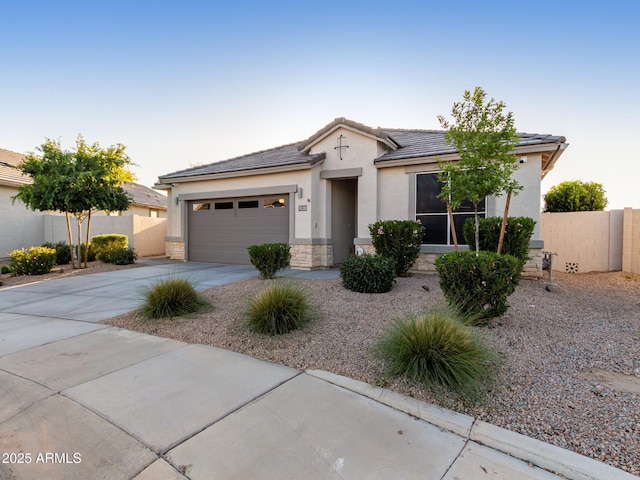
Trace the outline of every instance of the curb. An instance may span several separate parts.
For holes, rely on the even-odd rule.
[[[308,370],[304,373],[361,395],[461,436],[468,440],[485,446],[571,480],[636,480],[640,478],[622,470],[566,449],[490,424],[467,415],[458,413],[388,390],[346,377],[319,370]]]

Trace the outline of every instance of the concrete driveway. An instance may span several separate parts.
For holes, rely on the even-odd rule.
[[[172,263],[50,281],[0,290],[0,479],[197,479],[226,478],[321,479],[471,479],[482,478],[521,479],[589,478],[594,479],[636,478],[594,460],[398,394],[321,371],[299,371],[209,346],[189,344],[107,326],[97,322],[139,307],[141,289],[165,277],[187,277],[201,290],[257,275],[253,267],[182,263]],[[286,271],[285,275],[317,278],[337,275],[336,271],[314,272]]]

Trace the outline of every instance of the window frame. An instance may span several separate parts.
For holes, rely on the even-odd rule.
[[[427,172],[417,172],[414,176],[414,193],[415,191],[413,206],[414,219],[417,221],[422,217],[429,217],[444,218],[446,225],[446,243],[421,243],[422,246],[449,247],[454,246],[451,233],[451,220],[445,206],[444,212],[418,212],[419,193],[418,182],[421,175],[434,175],[439,186],[443,183],[437,178],[441,171],[429,171]],[[462,206],[458,209],[453,211],[454,223],[457,217],[465,216],[473,218],[474,214],[473,206],[469,201],[467,205]],[[482,207],[478,212],[480,218],[486,218],[487,214],[488,197],[485,197]],[[467,245],[464,241],[461,230],[458,233],[458,245]]]

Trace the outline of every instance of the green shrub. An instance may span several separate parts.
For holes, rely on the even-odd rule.
[[[369,225],[369,228],[373,245],[377,254],[394,259],[396,275],[399,276],[405,275],[415,262],[419,254],[423,236],[424,228],[419,222],[408,220],[388,220],[384,221],[379,221]]]
[[[501,254],[509,254],[519,259],[523,268],[528,258],[530,240],[532,236],[536,222],[531,217],[509,217],[507,221]],[[502,221],[502,217],[487,217],[479,220],[479,236],[480,250],[496,252],[498,244]],[[465,223],[463,227],[463,234],[466,242],[471,250],[475,250],[475,228],[474,219],[470,218]]]
[[[484,344],[471,327],[463,325],[452,309],[438,309],[419,315],[397,320],[387,328],[376,344],[376,351],[386,364],[386,373],[391,376],[403,376],[430,386],[444,387],[462,392],[472,392],[488,378],[496,355]]]
[[[45,247],[32,247],[27,250],[23,249],[19,250],[15,250],[10,253],[10,268],[13,276],[24,275],[40,275],[49,273],[56,263],[56,249]]]
[[[128,248],[128,236],[121,234],[104,234],[91,237],[91,246],[95,255],[99,260],[104,261],[101,257],[103,253],[112,249],[124,249]]]
[[[100,258],[102,262],[107,263],[118,265],[127,265],[135,263],[137,255],[134,249],[130,248],[114,247],[115,248],[110,248],[101,252],[101,256]]]
[[[248,251],[251,263],[259,270],[262,278],[269,279],[274,278],[276,272],[289,266],[291,257],[290,250],[290,246],[284,243],[272,243],[268,244],[252,245],[248,247]]]
[[[71,259],[71,251],[70,246],[63,241],[55,243],[47,242],[42,245],[43,247],[52,248],[56,250],[56,265],[65,265],[70,263]]]
[[[205,307],[208,303],[204,297],[196,291],[190,282],[186,279],[179,278],[177,279],[168,279],[162,280],[157,283],[143,292],[144,302],[141,311],[148,318],[164,318],[184,315],[196,312]]]
[[[85,260],[85,242],[80,245],[80,254],[78,254],[78,245],[75,245],[74,247],[77,257],[82,264]],[[92,243],[89,243],[89,247],[88,251],[87,260],[88,262],[92,262],[96,260],[96,255]]]
[[[493,252],[458,251],[444,254],[438,257],[435,262],[435,266],[440,278],[439,284],[449,305],[454,308],[462,315],[479,324],[487,322],[490,318],[503,315],[508,309],[507,297],[513,293],[520,280],[521,266],[520,261],[511,255],[499,255]]]
[[[355,255],[350,256],[340,267],[340,276],[344,287],[354,292],[367,293],[384,293],[390,291],[395,281],[396,272],[395,265],[395,261],[391,258],[379,255],[370,255],[366,254],[361,256]]]
[[[309,320],[311,309],[305,293],[298,287],[290,283],[275,283],[265,288],[250,300],[247,312],[247,317],[250,325],[256,332],[272,335],[283,334],[299,328]]]
[[[11,273],[11,271],[10,267],[3,265],[1,268],[1,273],[3,274],[7,274]]]
[[[545,205],[544,212],[566,212],[589,211],[600,211],[604,210],[608,203],[603,186],[602,184],[595,182],[585,182],[578,180],[564,181],[557,185],[550,188],[544,197]]]

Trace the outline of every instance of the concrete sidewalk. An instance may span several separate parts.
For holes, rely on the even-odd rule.
[[[140,289],[166,277],[187,276],[200,290],[257,275],[253,267],[182,263],[170,263],[0,289],[0,479],[182,479],[186,478],[399,479],[629,479],[638,478],[578,454],[382,389],[322,371],[299,371],[209,346],[195,345],[115,328],[97,322],[138,307]],[[286,271],[288,277],[335,278],[337,271],[308,272]]]

